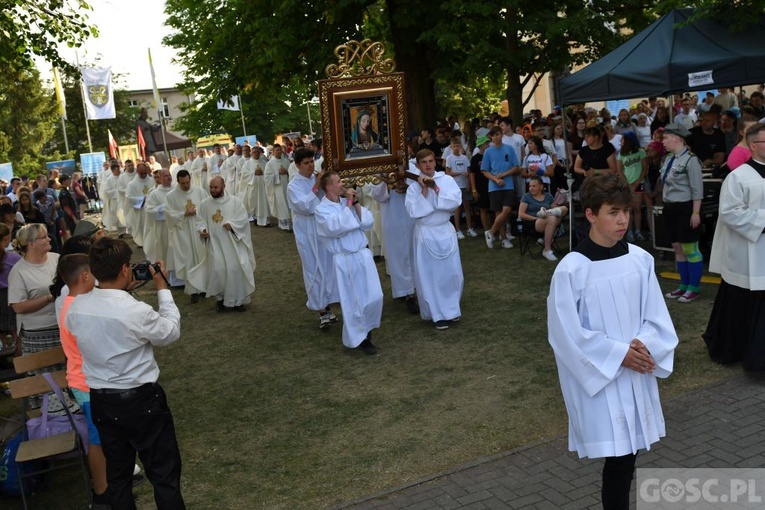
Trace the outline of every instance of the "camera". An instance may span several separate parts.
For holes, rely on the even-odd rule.
[[[153,267],[156,273],[162,272],[158,263],[152,264],[148,262],[143,262],[141,263],[137,263],[132,265],[133,278],[137,281],[149,281],[153,278],[149,268]]]

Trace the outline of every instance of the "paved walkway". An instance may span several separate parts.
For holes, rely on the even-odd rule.
[[[567,437],[559,436],[539,443],[491,456],[415,482],[337,506],[334,510],[385,510],[404,509],[408,510],[559,509],[600,509],[600,473],[603,460],[578,460],[576,455],[567,451]],[[713,467],[718,468],[741,467],[765,467],[765,379],[740,376],[674,398],[663,403],[668,435],[651,450],[638,456],[637,467]]]

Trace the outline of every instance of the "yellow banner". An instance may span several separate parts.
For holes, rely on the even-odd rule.
[[[200,137],[197,141],[196,144],[198,148],[203,148],[212,147],[214,144],[229,145],[232,143],[230,135],[226,134],[217,134],[204,137]]]

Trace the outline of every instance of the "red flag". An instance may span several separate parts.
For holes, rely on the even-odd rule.
[[[141,152],[142,158],[145,162],[147,160],[146,155],[146,145],[145,140],[143,136],[142,131],[140,127],[138,127],[137,130],[137,139],[139,147]]]
[[[109,150],[111,158],[116,159],[117,157],[118,150],[118,146],[116,141],[113,136],[110,130],[107,130],[108,134],[109,146]]]

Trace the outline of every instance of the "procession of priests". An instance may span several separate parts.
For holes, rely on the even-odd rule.
[[[418,180],[408,179],[402,187],[381,183],[365,190],[373,200],[362,200],[362,191],[344,185],[337,173],[330,176],[322,173],[323,154],[302,147],[288,155],[282,146],[275,146],[269,160],[260,146],[235,145],[227,152],[217,145],[211,153],[203,149],[189,153],[184,163],[153,171],[147,163],[126,161],[124,172],[115,163],[104,177],[102,187],[104,227],[118,236],[131,235],[150,261],[165,260],[169,284],[184,289],[192,304],[204,297],[213,298],[218,312],[245,311],[255,289],[255,257],[251,225],[271,228],[271,221],[294,236],[301,261],[307,308],[318,314],[320,328],[325,329],[339,321],[331,307],[339,305],[343,318],[342,342],[345,347],[372,354],[378,349],[371,341],[371,331],[379,326],[383,303],[380,279],[373,257],[385,252],[394,298],[404,300],[408,310],[433,323],[440,331],[459,319],[463,278],[456,233],[449,219],[461,200],[461,192],[451,176],[436,170],[435,154],[426,150],[417,155],[417,165],[410,165],[410,172],[420,175]],[[374,229],[378,240],[372,247],[368,239]]]

